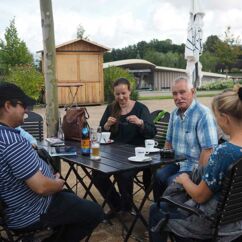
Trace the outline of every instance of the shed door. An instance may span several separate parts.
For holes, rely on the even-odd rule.
[[[57,59],[57,64],[56,62],[57,67],[56,69],[57,79],[58,81],[63,82],[70,81],[75,82],[79,81],[77,69],[78,55],[68,54],[58,54]]]
[[[98,55],[80,55],[79,57],[80,63],[79,61],[80,78],[81,82],[99,82],[99,66],[98,59],[99,61]]]

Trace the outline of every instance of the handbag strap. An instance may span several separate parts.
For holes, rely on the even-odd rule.
[[[88,119],[89,119],[90,116],[86,108],[86,107],[83,108],[85,112],[85,118]]]

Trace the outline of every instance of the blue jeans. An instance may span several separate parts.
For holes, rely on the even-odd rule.
[[[158,207],[156,203],[152,204],[150,208],[149,219],[149,233],[150,241],[153,242],[167,242],[168,232],[164,231],[161,227],[161,230],[156,232],[151,232],[151,228],[157,225],[159,221],[163,218],[165,218],[166,214],[169,214],[169,219],[182,219],[184,216],[178,212],[176,208],[170,206],[166,203],[165,202],[161,202],[160,204],[160,208]],[[175,236],[177,242],[188,242],[189,240],[190,239],[183,238],[176,236]]]
[[[62,191],[55,194],[52,201],[45,214],[41,214],[39,222],[28,227],[25,230],[35,229],[45,227],[51,227],[53,228],[58,227],[62,229],[61,235],[55,235],[43,241],[55,242],[78,242],[85,237],[91,234],[94,229],[104,218],[104,214],[101,207],[97,204],[93,202],[79,198],[78,196],[71,192],[66,191]]]
[[[177,176],[180,174],[179,171],[179,165],[175,164],[168,164],[170,165],[166,165],[162,168],[156,171],[154,178],[153,190],[154,200],[155,201],[157,202],[160,197],[161,197],[168,185],[172,183],[172,182],[175,178]]]

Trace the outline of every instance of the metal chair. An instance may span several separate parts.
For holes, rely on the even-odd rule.
[[[19,230],[17,231],[8,228],[8,227],[5,220],[5,215],[4,210],[5,206],[4,202],[0,200],[0,241],[3,242],[40,242],[54,234],[56,232],[51,228],[47,227],[40,230],[23,231]]]
[[[156,127],[157,132],[155,137],[154,139],[158,142],[158,146],[159,148],[163,148],[166,139],[166,135],[168,127],[170,117],[170,113],[164,110],[157,110],[151,113],[151,115],[153,120]]]
[[[20,126],[24,129],[24,130],[28,132],[35,138],[39,141],[42,141],[44,137],[43,123],[43,119],[42,116],[34,112],[30,111],[29,113],[28,111],[28,117],[24,120],[24,124]]]
[[[242,200],[241,193],[242,195],[242,159],[239,160],[229,166],[226,176],[223,182],[223,185],[218,205],[217,206],[215,215],[212,219],[211,217],[213,232],[211,241],[218,241],[219,237],[219,232],[223,230],[223,226],[235,222],[242,221],[242,208],[241,204]],[[205,216],[203,212],[199,208],[191,207],[187,205],[179,203],[173,200],[169,197],[162,197],[161,200],[167,202],[172,205],[185,210],[192,213],[196,214],[198,216]],[[241,236],[238,240],[237,238],[236,241],[242,241]]]

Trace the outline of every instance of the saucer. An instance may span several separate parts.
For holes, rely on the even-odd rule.
[[[100,144],[110,144],[114,142],[114,140],[109,140],[106,142],[102,140],[101,140]]]
[[[148,150],[147,148],[146,151],[147,152],[153,153],[156,152],[160,152],[160,149],[155,147],[153,148]]]
[[[137,162],[141,162],[139,163],[143,162],[147,162],[152,160],[152,158],[148,156],[144,156],[146,157],[143,159],[138,158],[135,156],[131,156],[133,157],[129,157],[128,160],[130,161]]]

